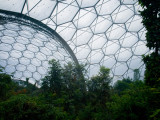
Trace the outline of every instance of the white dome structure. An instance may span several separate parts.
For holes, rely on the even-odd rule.
[[[88,76],[94,76],[99,70],[100,65],[111,69],[111,76],[116,80],[128,77],[133,77],[133,72],[136,68],[140,70],[141,80],[143,78],[145,67],[142,61],[142,55],[148,53],[149,49],[144,45],[146,44],[145,37],[146,30],[141,23],[142,19],[139,12],[141,8],[138,4],[138,0],[6,0],[0,0],[0,65],[4,67],[7,73],[14,73],[15,78],[23,79],[28,78],[32,78],[33,80],[39,80],[44,77],[47,71],[47,64],[50,59],[57,59],[63,64],[69,61],[73,61],[77,63],[87,63]]]

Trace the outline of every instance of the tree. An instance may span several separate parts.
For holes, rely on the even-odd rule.
[[[13,87],[12,84],[11,76],[5,73],[3,73],[3,69],[4,68],[0,67],[0,100],[2,100],[6,99],[9,95],[12,88]]]
[[[114,84],[114,88],[116,91],[116,92],[120,93],[125,90],[130,88],[130,83],[131,85],[132,81],[130,78],[125,78],[121,80],[119,80]]]
[[[85,65],[79,65],[69,62],[66,66],[65,64],[62,72],[62,75],[65,82],[65,84],[67,87],[67,88],[71,89],[73,86],[73,84],[77,86],[74,87],[78,87],[83,93],[86,91],[85,81],[85,77],[84,76],[86,72],[85,67]]]
[[[143,7],[143,11],[141,11],[141,15],[143,19],[142,22],[145,27],[147,31],[146,35],[147,43],[147,47],[149,47],[149,49],[154,49],[156,54],[158,54],[158,52],[160,49],[160,35],[159,37],[160,33],[160,1],[158,0],[139,0],[140,5]]]
[[[103,105],[104,105],[104,103],[109,97],[110,84],[112,79],[109,75],[110,70],[109,69],[104,67],[103,65],[101,68],[100,66],[100,71],[97,76],[92,77],[90,81],[89,80],[87,84],[88,88],[88,89],[92,97],[95,97],[96,102],[100,101],[99,102]]]
[[[42,79],[42,88],[44,91],[53,93],[60,94],[60,92],[62,88],[63,84],[62,86],[63,81],[62,83],[61,73],[62,69],[58,61],[57,61],[53,59],[54,60],[49,61],[50,66],[49,70],[50,69],[47,76],[46,75],[44,79]]]
[[[155,87],[160,85],[160,64],[159,66],[160,60],[160,0],[139,0],[140,5],[143,7],[143,11],[141,11],[141,15],[143,19],[142,22],[145,27],[147,31],[146,36],[147,43],[146,45],[151,51],[152,49],[154,50],[150,55],[144,56],[143,55],[143,60],[146,66],[145,77],[146,84],[150,86]]]

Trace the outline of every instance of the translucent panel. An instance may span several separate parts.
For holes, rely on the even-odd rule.
[[[7,0],[3,1],[5,0],[0,0],[0,4],[1,2],[0,7],[0,8],[6,10],[10,11],[21,12],[23,5],[25,1],[26,0]]]
[[[4,35],[3,34],[0,30],[0,37]]]
[[[11,56],[15,58],[19,58],[23,55],[22,54],[21,52],[16,50],[12,50],[10,53]]]
[[[92,36],[93,35],[90,29],[86,28],[80,30],[79,29],[75,35],[74,34],[73,40],[76,45],[83,45],[87,43],[88,43],[88,42]]]
[[[12,37],[14,37],[18,36],[17,32],[10,30],[5,30],[3,31],[4,35]]]
[[[89,59],[91,64],[98,63],[101,61],[104,56],[103,52],[99,50],[94,50],[93,52],[92,50],[89,56]]]
[[[147,29],[142,28],[144,29],[142,29],[137,33],[139,34],[139,38],[142,40],[146,40],[145,36],[147,31],[145,30]]]
[[[97,15],[96,14],[95,10],[93,8],[90,8],[86,9],[82,9],[78,12],[80,13],[77,13],[77,14],[73,21],[76,27],[79,28],[87,27],[88,26],[93,22]]]
[[[48,68],[48,62],[50,58],[52,59],[56,59],[60,61],[64,64],[65,62],[63,61],[71,61],[71,56],[70,58],[69,54],[59,41],[59,38],[53,35],[49,36],[49,34],[46,34],[42,32],[24,25],[20,25],[17,23],[13,24],[15,26],[7,25],[9,23],[7,23],[3,25],[1,33],[0,42],[0,65],[4,67],[7,67],[4,71],[10,74],[13,72],[15,79],[25,80],[27,78],[31,78],[34,80],[39,80],[46,75]],[[13,29],[14,26],[20,29]],[[37,72],[36,75],[33,73]],[[9,30],[12,29],[14,30]],[[41,64],[44,63],[46,64]]]
[[[65,39],[67,41],[71,39],[75,33],[76,31],[76,27],[71,23],[65,23],[67,24],[63,24],[63,25],[58,27],[57,30],[57,31],[61,36],[61,38],[62,36],[64,40]]]
[[[36,6],[41,0],[36,0],[32,1],[27,1],[27,2],[24,8],[23,13],[26,14]]]
[[[7,51],[11,51],[12,47],[12,46],[8,44],[3,43],[1,44],[0,45],[0,50]]]
[[[13,43],[13,48],[20,51],[24,51],[26,49],[25,45],[24,45],[20,43],[15,43],[14,45]]]
[[[78,3],[80,7],[86,7],[93,6],[100,0],[77,0]]]
[[[0,25],[0,30],[4,30],[6,28],[4,26]]]
[[[128,66],[130,66],[130,68],[134,70],[135,69],[139,68],[142,64],[143,62],[142,63],[142,58],[141,57],[133,56],[131,60],[129,61],[128,62]]]
[[[126,23],[126,26],[129,32],[130,31],[138,31],[143,28],[143,26],[141,22],[142,22],[142,20],[140,16],[137,15],[133,17]],[[136,26],[135,27],[135,25],[136,25]]]
[[[79,63],[86,63],[88,64],[86,68],[89,72],[87,76],[96,75],[99,70],[100,64],[111,69],[110,75],[114,77],[114,80],[129,76],[132,77],[134,69],[140,69],[142,79],[145,68],[141,59],[141,55],[149,52],[148,48],[145,46],[146,36],[145,38],[146,31],[141,22],[142,20],[139,13],[142,9],[138,3],[138,0],[37,0],[31,1],[17,0],[11,1],[0,0],[0,8],[6,10],[10,10],[14,12],[18,12],[34,18],[45,24],[44,26],[38,25],[41,29],[46,25],[57,32],[67,43],[73,51],[78,59]],[[72,60],[70,56],[63,45],[59,41],[57,37],[54,36],[54,31],[52,35],[46,31],[36,29],[29,25],[30,23],[35,24],[34,21],[25,20],[24,17],[25,24],[12,21],[3,22],[0,26],[0,65],[5,66],[11,65],[11,66],[15,67],[14,71],[17,78],[24,80],[28,77],[30,78],[30,82],[34,84],[36,80],[40,80],[48,70],[48,60],[55,59],[60,61],[62,65]],[[23,71],[18,71],[16,66],[20,64],[27,68]],[[14,15],[10,16],[14,19]]]
[[[51,17],[55,23],[60,24],[67,22],[73,21],[72,20],[74,16],[75,16],[79,9],[77,6],[76,2],[72,2],[72,4],[70,6],[66,4],[58,4],[58,5],[55,9],[55,10],[52,15]]]
[[[96,75],[99,71],[100,66],[96,64],[94,65],[90,65],[90,72],[89,70],[90,77]]]
[[[116,23],[124,23],[130,18],[134,15],[133,6],[128,6],[122,5],[116,9],[112,14],[113,21]]]
[[[112,21],[110,16],[102,16],[104,17],[99,17],[95,20],[91,26],[92,31],[95,33],[102,33],[106,31],[112,24]]]
[[[1,54],[0,54],[0,66],[5,67],[7,65],[6,60],[3,60],[1,59],[2,56],[1,56]],[[0,52],[1,53],[1,52]]]
[[[52,11],[53,11],[54,6],[55,8],[56,2],[54,1],[48,0],[44,0],[40,2],[29,12],[29,14],[30,16],[39,20],[42,20],[50,16]],[[31,0],[28,4],[32,4]]]
[[[54,30],[56,29],[56,26],[57,28],[55,21],[54,23],[52,19],[46,19],[45,21],[41,21],[43,22],[49,27]],[[46,23],[46,21],[47,21],[47,22]]]
[[[31,40],[31,43],[36,46],[43,46],[43,42],[40,40],[35,38]]]
[[[15,71],[15,67],[10,65],[9,65],[5,67],[5,71],[8,73],[13,73]]]
[[[135,55],[142,55],[148,52],[150,50],[145,46],[144,42],[139,42],[132,48],[132,52],[133,51]]]
[[[27,70],[32,71],[30,72],[35,72],[36,70],[36,66],[35,66],[31,64],[27,66]],[[33,61],[32,63],[34,63]]]
[[[32,77],[32,73],[29,71],[24,71],[23,74],[26,78],[28,78]]]
[[[17,25],[13,23],[8,23],[10,24],[5,24],[5,26],[8,30],[12,30],[16,31],[20,30],[19,26],[17,26]]]
[[[19,60],[21,64],[28,65],[30,64],[30,59],[26,58],[20,58]]]
[[[17,70],[14,74],[14,77],[20,79],[22,76],[22,72],[18,71]]]
[[[117,61],[127,61],[132,55],[132,53],[130,49],[126,49],[122,48],[117,52],[116,57]]]
[[[16,41],[20,43],[27,44],[30,42],[27,38],[19,36],[16,38]]]
[[[2,42],[6,43],[11,44],[15,42],[15,39],[11,37],[7,36],[3,36],[1,39]]]
[[[45,45],[45,47],[51,50],[56,51],[57,51],[57,47],[53,44],[47,42]]]
[[[105,48],[103,49],[105,54],[108,55],[112,54],[112,55],[116,53],[118,51],[120,47],[117,41],[108,41],[108,43],[107,43]]]
[[[30,35],[31,34],[35,33],[35,30],[32,27],[26,26],[25,25],[20,25],[20,26],[23,31],[22,33],[28,31],[29,32],[28,34]],[[24,33],[25,34],[25,33]],[[30,34],[29,34],[30,33]],[[25,37],[25,36],[24,37]]]
[[[67,53],[64,49],[58,48],[58,52],[64,56],[67,56]]]
[[[121,43],[122,47],[129,47],[129,48],[133,46],[138,40],[138,38],[137,34],[131,33],[127,33],[125,34],[124,34],[120,40],[120,45]]]
[[[47,36],[43,33],[41,32],[37,32],[39,33],[35,33],[34,37],[39,40],[42,41],[48,41],[48,40]]]
[[[116,61],[114,56],[105,56],[101,64],[102,65],[108,67],[106,68],[111,68],[115,65]]]
[[[40,49],[36,46],[32,44],[29,44],[27,47],[28,50],[34,52],[38,52],[39,50]]]
[[[35,58],[31,60],[31,63],[36,66],[41,66],[41,61]]]
[[[33,76],[32,74],[32,76],[33,78],[30,78],[29,81],[31,84],[35,84],[36,81]]]
[[[34,53],[30,51],[24,51],[23,55],[27,58],[33,58],[34,57]]]
[[[57,52],[52,53],[55,55],[54,58],[51,59],[59,59],[64,60],[64,57],[61,53]]]
[[[38,67],[38,72],[43,75],[44,74],[46,74],[47,70],[43,67]]]
[[[17,70],[20,71],[25,71],[26,70],[26,66],[22,64],[18,64],[16,67]]]
[[[97,6],[96,4],[96,9],[99,15],[102,15],[111,14],[120,4],[119,0],[100,0],[100,2],[98,2]]]
[[[89,46],[90,46],[92,50],[97,49],[101,49],[107,41],[106,37],[104,36],[106,35],[100,34],[98,35],[94,35],[91,40],[90,39]]]
[[[138,12],[143,10],[143,9],[139,4],[138,2],[134,5],[135,9],[135,14],[140,14],[140,12]]]
[[[19,62],[18,59],[14,58],[9,58],[8,60],[8,64],[12,65],[16,65],[20,63]]]
[[[40,60],[45,60],[46,58],[46,56],[42,53],[38,53],[36,54],[36,58],[38,58]]]
[[[114,70],[116,76],[117,75],[123,75],[128,69],[126,63],[118,63],[114,66],[116,66]]]
[[[49,66],[48,61],[43,61],[42,65],[47,69]]]
[[[134,71],[130,69],[123,75],[123,77],[127,78],[130,77],[128,78],[133,78],[134,76]]]
[[[33,77],[37,80],[38,80],[42,77],[41,76],[38,72],[34,72],[36,73],[33,73]]]
[[[88,56],[91,51],[91,49],[86,45],[82,45],[84,46],[78,47],[78,48],[74,50],[74,52],[76,55],[78,59],[84,59]]]
[[[107,30],[106,34],[109,39],[118,39],[126,32],[125,27],[123,24],[118,24],[120,25],[115,24],[114,25],[110,27],[108,31]]]
[[[122,0],[120,1],[124,4],[133,4],[137,2],[137,0]]]
[[[52,55],[52,52],[47,48],[44,47],[40,49],[41,52],[46,55]]]
[[[19,32],[20,36],[27,38],[32,38],[33,37],[31,33],[28,31],[23,31],[25,30]]]

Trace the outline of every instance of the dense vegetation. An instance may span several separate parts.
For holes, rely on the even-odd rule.
[[[145,27],[147,31],[146,36],[147,43],[146,45],[149,49],[153,51],[152,53],[145,56],[143,56],[143,60],[146,66],[145,77],[145,83],[148,85],[153,87],[160,86],[160,51],[160,0],[139,0],[140,5],[143,7],[143,11],[141,11],[141,15],[143,19],[143,21],[142,22]]]
[[[114,86],[111,86],[112,79],[109,75],[109,69],[102,66],[98,74],[94,76],[89,80],[84,77],[86,72],[83,65],[76,65],[72,63],[69,63],[63,67],[55,60],[50,61],[49,64],[51,65],[50,70],[47,75],[42,81],[41,87],[37,87],[29,83],[29,79],[26,79],[26,81],[20,81],[22,84],[14,82],[11,78],[11,76],[4,73],[2,73],[2,69],[0,69],[0,120],[160,120],[160,57],[159,53],[160,45],[160,17],[160,0],[138,0],[144,9],[141,13],[143,19],[143,23],[147,30],[146,39],[147,37],[147,46],[154,51],[149,55],[143,56],[143,60],[146,66],[145,77],[144,82],[138,79],[139,74],[137,69],[135,70],[134,79],[127,78],[120,81],[119,79]]]
[[[28,79],[21,84],[12,81],[10,76],[4,73],[0,73],[0,120],[25,120],[23,119],[32,120],[143,120],[141,119],[150,120],[160,120],[160,87],[154,88],[145,85],[143,81],[135,79],[133,81],[129,78],[117,81],[114,86],[110,86],[112,79],[109,75],[109,69],[102,66],[99,71],[98,75],[92,77],[91,80],[88,80],[82,76],[85,72],[84,66],[81,65],[77,66],[73,63],[69,63],[63,67],[57,61],[53,60],[49,62],[51,66],[48,74],[42,81],[42,86],[39,88],[34,85],[30,84]]]

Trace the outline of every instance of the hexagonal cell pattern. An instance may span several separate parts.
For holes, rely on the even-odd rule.
[[[51,58],[51,57],[55,59],[60,61],[60,63],[64,64],[64,62],[66,63],[70,61],[72,61],[71,57],[64,47],[64,46],[51,36],[48,35],[41,31],[34,29],[30,27],[29,29],[30,29],[28,32],[27,28],[29,27],[21,24],[14,24],[18,29],[14,30],[14,28],[11,33],[9,28],[13,27],[11,23],[5,23],[7,24],[0,25],[0,26],[4,28],[2,31],[3,34],[0,40],[1,40],[0,47],[0,60],[1,58],[0,65],[4,67],[5,67],[5,71],[10,74],[13,74],[14,79],[19,79],[23,80],[27,78],[32,78],[32,83],[34,83],[37,79],[38,81],[41,79],[47,74],[48,68],[48,62]],[[43,63],[46,62],[46,64]]]
[[[145,68],[141,59],[141,55],[150,52],[145,45],[145,35],[146,31],[141,22],[142,18],[140,17],[139,12],[142,8],[138,4],[138,0],[54,0],[38,0],[25,2],[24,0],[16,0],[10,1],[0,0],[0,9],[21,13],[38,20],[45,24],[49,27],[57,32],[68,44],[71,48],[80,63],[87,63],[88,75],[89,76],[97,74],[99,67],[103,65],[111,69],[111,76],[113,76],[114,80],[121,79],[124,77],[133,77],[133,69],[140,69],[141,74],[141,78],[143,78],[144,68]],[[14,23],[8,23],[0,26],[0,57],[1,59],[0,64],[6,67],[6,71],[11,72],[16,70],[15,74],[19,78],[23,76],[33,77],[35,79],[40,79],[43,75],[43,71],[47,71],[47,60],[54,58],[52,55],[54,55],[56,59],[63,61],[68,61],[68,56],[64,55],[64,49],[60,49],[64,46],[57,48],[59,44],[40,31],[36,31],[29,27],[23,26],[18,25]],[[23,69],[18,71],[18,65],[21,65]]]

